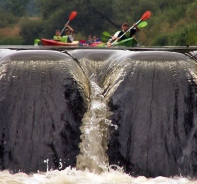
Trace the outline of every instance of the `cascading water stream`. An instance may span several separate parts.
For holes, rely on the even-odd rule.
[[[108,158],[106,154],[108,138],[108,126],[110,125],[111,121],[106,118],[109,116],[109,112],[106,104],[104,100],[104,96],[102,95],[103,91],[92,79],[90,82],[91,91],[90,102],[91,103],[88,112],[87,111],[82,121],[82,125],[80,128],[82,134],[81,137],[82,142],[81,142],[79,146],[80,148],[81,154],[77,156],[77,168],[80,169],[84,170],[86,168],[91,171],[94,172],[99,173],[102,171],[106,171],[108,166]]]
[[[109,110],[108,104],[110,96],[120,84],[124,77],[124,68],[117,65],[111,68],[110,72],[108,73],[108,77],[103,84],[103,88],[99,87],[97,79],[99,74],[94,70],[95,66],[99,67],[98,62],[93,62],[92,66],[89,65],[94,72],[90,78],[90,89],[91,93],[89,103],[90,103],[88,111],[85,114],[82,120],[82,124],[80,128],[82,135],[80,136],[81,142],[79,145],[80,153],[77,157],[77,163],[76,167],[81,170],[87,169],[92,172],[99,173],[103,171],[107,171],[109,168],[108,156],[107,156],[106,152],[108,148],[109,129],[112,127],[117,130],[117,126],[112,124],[109,118],[111,114]],[[88,66],[87,65],[88,61],[83,63],[84,67]],[[83,70],[86,71],[88,70]]]

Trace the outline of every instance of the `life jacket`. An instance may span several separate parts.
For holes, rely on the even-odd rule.
[[[66,35],[64,36],[63,36],[61,41],[67,43],[68,41],[68,37],[70,36]]]
[[[130,32],[126,32],[125,36],[126,38],[130,38],[131,36]]]
[[[52,38],[56,41],[61,41],[62,37],[60,36],[56,36],[56,35]]]
[[[129,31],[123,36],[122,36],[120,40],[122,40],[130,38],[136,33],[136,29],[134,28]],[[124,31],[120,31],[120,33],[118,34],[118,38],[119,37],[124,34]]]
[[[121,31],[117,31],[114,35],[114,37],[118,37],[118,36]]]

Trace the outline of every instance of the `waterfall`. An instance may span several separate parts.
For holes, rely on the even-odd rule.
[[[40,171],[61,170],[70,167],[80,170],[88,170],[94,173],[102,173],[108,171],[112,165],[119,167],[125,172],[135,176],[144,176],[148,177],[181,175],[186,176],[196,176],[197,161],[196,159],[197,149],[196,136],[197,132],[196,119],[197,70],[196,61],[181,53],[165,51],[134,51],[111,49],[74,49],[68,53],[49,50],[42,50],[14,51],[4,50],[0,52],[0,149],[0,165],[2,170],[21,171],[27,173]]]

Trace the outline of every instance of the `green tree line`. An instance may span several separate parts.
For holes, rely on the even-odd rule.
[[[0,0],[0,15],[5,17],[4,22],[0,20],[0,27],[7,26],[16,22],[20,16],[26,17],[26,19],[20,23],[21,29],[20,35],[22,39],[21,44],[32,45],[35,38],[52,38],[56,29],[62,29],[68,20],[69,16],[72,11],[77,11],[77,16],[70,22],[70,26],[74,28],[77,40],[82,39],[86,39],[89,34],[102,36],[102,31],[107,31],[112,34],[113,34],[120,29],[123,22],[127,22],[131,25],[139,20],[144,12],[148,10],[152,13],[151,17],[147,20],[148,26],[140,30],[136,35],[138,40],[141,45],[150,46],[174,46],[197,45],[197,31],[196,14],[197,0],[189,0],[191,1],[183,0],[140,0],[136,1],[132,0],[126,0],[122,1],[118,0],[71,0],[73,1],[65,0],[5,0],[7,1]],[[40,18],[35,20],[30,20],[28,16],[36,16]]]

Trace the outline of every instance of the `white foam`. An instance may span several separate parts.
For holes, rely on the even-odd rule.
[[[110,171],[99,174],[92,173],[88,171],[83,171],[77,170],[74,168],[67,167],[65,170],[59,171],[56,170],[43,173],[36,173],[28,175],[24,173],[12,174],[11,175],[8,171],[4,171],[0,172],[0,183],[3,184],[8,184],[6,183],[13,184],[67,184],[196,184],[197,180],[193,181],[186,178],[180,177],[169,178],[165,177],[147,178],[143,176],[136,177],[132,177],[125,173],[118,170],[116,170],[110,169]]]

